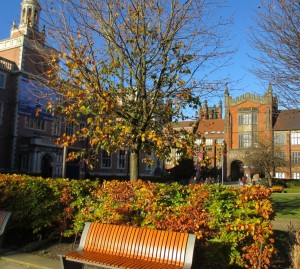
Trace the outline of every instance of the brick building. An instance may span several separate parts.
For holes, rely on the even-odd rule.
[[[206,153],[211,159],[211,168],[218,168],[221,177],[223,173],[223,180],[237,180],[244,175],[248,176],[252,176],[252,168],[247,162],[246,151],[251,147],[257,146],[258,140],[263,138],[280,149],[281,153],[288,163],[288,167],[274,167],[273,176],[277,178],[288,178],[300,179],[300,110],[278,110],[278,100],[273,95],[272,88],[270,85],[265,94],[261,96],[253,94],[247,93],[235,98],[230,97],[228,89],[225,92],[225,118],[222,120],[222,106],[220,102],[218,109],[216,106],[208,108],[205,100],[204,107],[200,108],[197,132],[205,139],[205,149]],[[220,154],[224,149],[224,154],[220,159]]]
[[[0,141],[1,154],[0,155],[0,171],[11,172],[20,172],[37,174],[41,174],[47,176],[56,176],[61,172],[52,165],[56,162],[60,161],[62,156],[60,148],[53,143],[55,138],[54,127],[54,121],[52,115],[45,110],[45,99],[41,95],[48,94],[51,99],[52,92],[43,85],[43,74],[48,70],[39,52],[41,47],[46,51],[51,49],[45,45],[45,30],[40,31],[39,26],[41,7],[38,0],[23,0],[21,4],[20,21],[18,27],[14,21],[10,32],[10,37],[0,41]],[[35,115],[39,111],[39,118]]]
[[[0,41],[0,172],[11,172],[26,173],[52,177],[60,177],[64,174],[70,178],[81,178],[87,170],[80,160],[64,163],[65,157],[69,152],[78,150],[82,147],[86,146],[84,142],[74,147],[69,147],[64,151],[60,146],[55,144],[55,140],[64,133],[71,135],[86,124],[83,120],[78,126],[71,124],[65,124],[62,118],[54,116],[46,110],[47,98],[56,98],[52,91],[43,84],[44,75],[47,70],[44,59],[45,55],[51,55],[52,49],[45,45],[46,37],[45,28],[40,26],[40,14],[42,10],[39,0],[20,0],[21,6],[19,24],[13,22],[9,37]],[[99,160],[91,174],[129,176],[129,154],[122,149],[113,154],[109,155],[104,151],[100,151]],[[158,161],[155,156],[150,156],[154,159],[155,166],[149,166],[144,163],[140,163],[140,176],[153,175],[157,168],[162,169],[163,162]]]
[[[55,98],[55,94],[43,84],[44,79],[43,75],[47,69],[40,52],[41,48],[47,51],[52,49],[45,45],[46,36],[44,28],[39,27],[41,8],[39,0],[20,0],[21,6],[19,24],[13,22],[9,37],[0,41],[0,172],[14,172],[36,174],[45,176],[58,177],[62,176],[64,166],[67,177],[78,178],[87,172],[82,162],[78,160],[64,164],[64,152],[75,151],[85,146],[84,142],[76,147],[70,147],[64,150],[53,142],[63,133],[70,135],[85,125],[84,120],[77,126],[63,123],[63,119],[54,116],[45,109],[46,99],[42,97],[47,94],[47,98]],[[196,152],[195,161],[196,165],[206,156],[210,157],[211,167],[216,168],[224,180],[229,179],[236,180],[244,174],[251,174],[251,168],[247,163],[245,152],[250,146],[254,146],[259,136],[268,137],[274,144],[280,148],[289,163],[288,167],[274,167],[274,176],[285,178],[295,178],[300,179],[300,110],[278,110],[277,100],[273,95],[271,85],[263,97],[247,93],[233,99],[227,89],[224,96],[225,112],[220,101],[218,106],[208,107],[206,100],[200,108],[197,121],[180,122],[175,124],[173,128],[182,128],[201,134],[202,140],[195,140]],[[120,150],[113,154],[109,155],[104,151],[100,151],[99,160],[91,174],[102,175],[129,176],[129,154],[124,150]],[[155,165],[151,166],[140,162],[140,176],[151,176],[162,170],[164,165],[168,168],[173,167],[172,163],[164,163],[152,156]],[[173,148],[172,153],[175,157],[180,158]]]

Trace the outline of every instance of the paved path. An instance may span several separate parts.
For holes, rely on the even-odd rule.
[[[300,217],[298,218],[289,219],[281,218],[274,218],[276,219],[272,222],[273,226],[273,230],[287,231],[291,231],[300,230]]]

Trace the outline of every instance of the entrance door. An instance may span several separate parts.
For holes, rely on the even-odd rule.
[[[41,161],[41,175],[43,178],[52,177],[52,168],[51,163],[53,162],[53,158],[48,154],[47,154],[45,155],[44,155]]]
[[[244,176],[244,171],[243,167],[244,165],[242,161],[236,160],[231,163],[231,180],[234,181],[238,181],[238,179],[242,178],[243,174]]]

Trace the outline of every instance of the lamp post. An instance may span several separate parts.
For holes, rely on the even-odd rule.
[[[66,176],[66,162],[67,148],[65,145],[63,148],[63,153],[62,168],[62,178],[65,178]]]
[[[195,141],[196,147],[197,145],[196,150],[196,178],[197,180],[199,176],[200,178],[200,172],[201,174],[200,168],[200,164],[199,159],[201,158],[200,151],[201,139],[197,138]]]

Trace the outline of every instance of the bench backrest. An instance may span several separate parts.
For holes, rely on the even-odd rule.
[[[177,265],[182,265],[186,263],[192,263],[193,252],[195,241],[195,235],[186,233],[166,231],[154,230],[129,226],[122,226],[109,224],[93,223],[87,223],[83,233],[79,248],[89,251],[101,252],[114,254],[116,255],[129,257]]]

